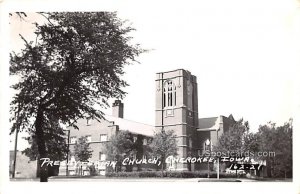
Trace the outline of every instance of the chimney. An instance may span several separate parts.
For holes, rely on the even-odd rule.
[[[115,100],[115,101],[112,105],[112,116],[120,118],[123,118],[124,106],[124,104],[120,101],[122,100]]]

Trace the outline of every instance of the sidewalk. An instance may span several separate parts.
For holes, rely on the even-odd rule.
[[[54,177],[49,177],[48,181],[51,182],[292,182],[292,179],[270,179],[266,178],[262,179],[258,179],[236,178],[223,178],[219,179],[213,178],[130,178],[123,178],[125,177],[119,178],[110,178],[103,176],[81,176],[83,177],[77,176],[52,176]],[[39,182],[39,178],[17,178],[13,179],[9,180],[15,182],[24,181],[35,182]]]

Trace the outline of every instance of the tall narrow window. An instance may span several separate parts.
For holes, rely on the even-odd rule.
[[[163,97],[163,107],[169,107],[176,106],[176,87],[172,81],[170,80],[169,80],[165,82],[163,92],[164,92]]]
[[[143,145],[147,145],[148,142],[146,138],[144,138],[143,141]]]
[[[174,86],[174,105],[176,105],[176,86]]]
[[[99,160],[101,161],[105,161],[106,159],[106,155],[104,153],[100,152],[99,153]]]
[[[166,89],[164,87],[163,92],[163,107],[166,107]]]
[[[170,88],[168,83],[168,89],[167,87],[168,95],[168,106],[172,106],[171,102],[172,103],[171,101],[172,95],[171,90],[172,92],[172,90],[171,86]]]

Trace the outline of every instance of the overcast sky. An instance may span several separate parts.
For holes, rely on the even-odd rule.
[[[232,114],[236,119],[243,118],[249,121],[252,132],[256,131],[259,125],[272,121],[282,125],[300,109],[299,98],[300,84],[299,68],[300,60],[299,56],[300,34],[300,10],[298,1],[280,0],[258,0],[244,1],[236,0],[161,1],[139,1],[132,0],[121,3],[101,4],[82,4],[75,10],[102,11],[117,11],[118,16],[122,19],[127,19],[136,30],[132,35],[135,42],[150,51],[141,55],[138,60],[141,64],[134,64],[125,68],[126,74],[124,78],[131,85],[124,90],[129,93],[124,100],[125,108],[124,117],[127,119],[154,125],[155,93],[155,73],[182,68],[188,70],[197,77],[198,87],[198,103],[199,117],[209,117]],[[15,20],[11,25],[9,49],[16,50],[20,49],[22,42],[18,36],[18,32],[31,39],[34,28],[30,24],[36,18],[28,17],[27,22]],[[62,11],[71,10],[62,3],[60,7],[44,6],[44,11],[53,11],[58,9]],[[38,7],[32,6],[32,10],[39,11]],[[111,109],[104,111],[110,115]],[[31,10],[27,6],[26,10]]]
[[[295,2],[286,0],[276,1],[231,1],[215,0],[211,1],[191,1],[178,3],[142,4],[137,4],[137,9],[125,4],[119,12],[119,16],[130,20],[137,30],[135,38],[143,47],[155,50],[140,56],[141,64],[128,67],[126,78],[131,85],[128,89],[129,94],[125,100],[125,117],[148,123],[154,123],[154,103],[155,86],[154,81],[156,72],[166,71],[181,68],[187,69],[197,76],[198,85],[199,117],[209,117],[221,115],[228,116],[231,112],[236,119],[243,117],[250,122],[251,130],[256,130],[259,125],[271,121],[281,124],[293,116],[295,109],[294,105],[296,93],[296,86],[299,82],[299,46],[299,10]]]

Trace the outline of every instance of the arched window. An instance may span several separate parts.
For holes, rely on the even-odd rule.
[[[171,107],[176,106],[176,87],[171,80],[169,80],[164,83],[163,94],[163,107]]]

